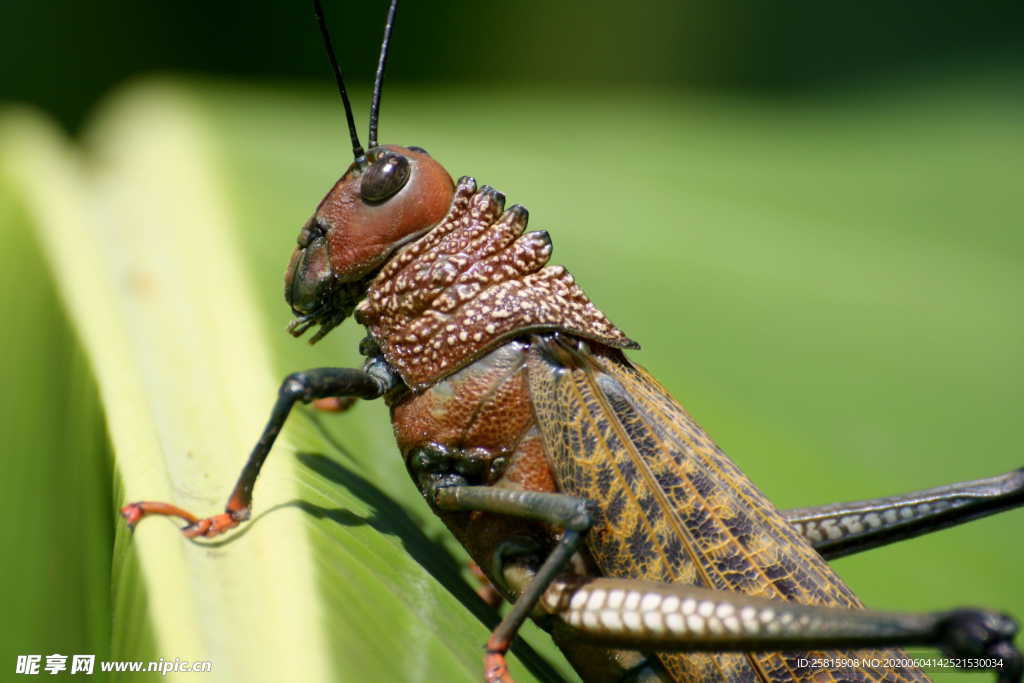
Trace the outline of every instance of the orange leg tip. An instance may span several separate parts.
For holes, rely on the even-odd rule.
[[[508,670],[506,660],[504,654],[499,652],[488,651],[484,659],[485,671],[485,679],[486,683],[514,683]]]
[[[471,561],[468,568],[480,585],[476,588],[476,594],[487,604],[495,609],[501,606],[503,598],[499,592],[492,584],[478,564]]]
[[[503,597],[493,586],[487,585],[485,586],[481,586],[476,589],[476,593],[481,600],[491,607],[495,609],[499,608],[503,602]]]
[[[237,526],[243,521],[249,518],[249,508],[245,507],[201,519],[191,513],[176,506],[167,503],[148,501],[142,501],[129,504],[121,508],[120,512],[130,529],[134,528],[142,518],[152,515],[175,517],[185,520],[186,524],[181,530],[182,534],[189,538],[204,537],[211,538]]]
[[[315,399],[312,403],[313,408],[321,411],[330,412],[344,412],[350,409],[358,400],[356,397],[327,397],[325,398]]]

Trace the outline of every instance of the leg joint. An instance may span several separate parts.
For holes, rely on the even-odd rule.
[[[296,372],[288,375],[283,381],[279,390],[279,397],[294,401],[305,401],[312,400],[310,394],[310,383],[307,373],[303,372]]]
[[[594,520],[594,515],[592,511],[592,503],[586,499],[573,497],[573,503],[569,514],[564,523],[565,528],[582,533],[586,532],[593,526]]]
[[[291,402],[300,401],[305,402],[330,396],[370,399],[378,398],[390,388],[386,379],[357,369],[339,368],[318,368],[289,374],[283,381],[279,390],[279,398]]]

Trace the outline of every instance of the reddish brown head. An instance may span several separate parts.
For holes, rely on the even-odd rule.
[[[452,200],[454,185],[447,171],[421,148],[386,145],[371,148],[364,163],[354,162],[321,202],[298,236],[298,242],[285,275],[285,297],[296,316],[289,328],[296,337],[318,323],[322,327],[310,341],[315,342],[349,315],[365,293],[367,283],[398,247],[422,235],[444,217]]]
[[[445,216],[453,197],[454,186],[448,173],[421,148],[377,144],[377,127],[383,74],[398,1],[392,0],[387,17],[370,110],[369,149],[365,154],[356,132],[354,118],[342,75],[336,59],[319,0],[314,0],[314,9],[343,102],[352,143],[354,161],[321,202],[301,231],[285,276],[285,297],[296,316],[288,328],[297,337],[316,324],[322,327],[309,341],[314,343],[351,314],[373,276],[397,248],[425,233]]]

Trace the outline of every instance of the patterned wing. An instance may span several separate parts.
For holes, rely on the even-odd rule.
[[[630,364],[619,350],[588,344],[562,334],[535,338],[529,360],[530,395],[560,490],[599,502],[601,513],[588,538],[589,549],[605,575],[688,584],[812,604],[861,608],[861,603],[822,559],[668,393],[648,373]],[[666,666],[679,680],[831,680],[819,669],[810,670],[798,668],[796,659],[809,656],[804,652],[717,655],[681,654],[659,655]],[[909,670],[860,670],[837,672],[832,680],[928,680],[920,672]],[[903,655],[895,650],[873,653],[881,658]],[[832,653],[828,656],[854,656],[850,653]]]

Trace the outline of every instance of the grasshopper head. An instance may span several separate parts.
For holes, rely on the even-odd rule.
[[[320,203],[313,215],[301,230],[285,276],[285,297],[296,316],[288,330],[297,337],[318,323],[321,329],[309,340],[314,343],[349,316],[365,293],[370,280],[396,249],[426,232],[446,215],[454,194],[454,185],[447,171],[422,148],[377,144],[380,97],[386,60],[398,2],[392,0],[388,12],[371,102],[368,152],[364,152],[356,131],[355,122],[343,77],[334,52],[320,0],[313,0],[314,10],[343,103],[352,144],[354,161]]]
[[[316,341],[351,314],[374,274],[397,248],[423,234],[444,217],[452,200],[454,185],[447,171],[422,148],[385,145],[372,148],[363,160],[354,162],[323,199],[301,231],[285,275],[285,297],[296,316],[288,329],[297,337],[317,323],[322,327],[310,341]]]

